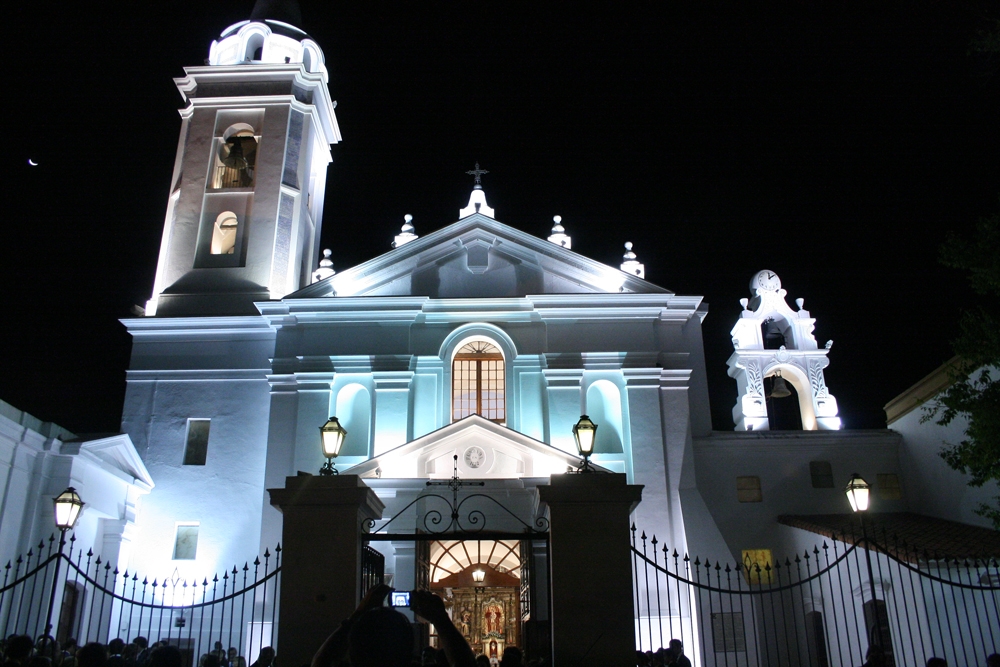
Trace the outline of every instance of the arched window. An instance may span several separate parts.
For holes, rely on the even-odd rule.
[[[492,421],[504,423],[506,418],[504,360],[501,351],[489,342],[478,340],[463,345],[455,355],[452,366],[452,387],[453,421],[457,421],[473,414],[477,414]]]

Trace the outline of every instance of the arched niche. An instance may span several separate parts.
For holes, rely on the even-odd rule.
[[[335,414],[342,425],[348,431],[341,452],[341,456],[369,456],[371,416],[371,396],[369,390],[361,384],[353,383],[342,387],[337,394]]]
[[[233,254],[235,249],[236,240],[239,227],[239,220],[237,215],[231,211],[224,211],[217,216],[213,226],[213,232],[210,250],[210,254],[217,255]]]
[[[597,380],[591,384],[587,391],[586,398],[586,413],[594,423],[598,425],[595,444],[594,453],[598,454],[607,453],[623,453],[622,437],[623,415],[620,389],[613,383],[607,380]]]
[[[799,413],[803,430],[819,430],[813,401],[811,384],[805,372],[795,364],[779,363],[765,368],[764,378],[770,378],[780,372],[782,378],[793,387],[797,395],[799,407]]]

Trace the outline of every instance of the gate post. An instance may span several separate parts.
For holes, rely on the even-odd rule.
[[[374,493],[357,475],[319,476],[302,474],[286,478],[285,489],[269,489],[271,504],[283,513],[281,579],[278,624],[281,664],[298,666],[309,664],[315,651],[334,629],[354,612],[359,600],[361,578],[362,522],[367,519],[380,519],[385,506]]]
[[[550,514],[551,609],[553,660],[555,666],[629,666],[635,664],[635,636],[632,571],[629,531],[629,515],[640,501],[643,485],[628,485],[625,474],[553,474],[549,485],[538,487],[540,500],[548,505]]]

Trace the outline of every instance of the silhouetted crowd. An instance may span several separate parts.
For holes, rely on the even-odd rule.
[[[165,642],[156,642],[150,645],[145,637],[137,636],[129,644],[119,637],[105,644],[94,641],[78,647],[76,640],[71,638],[61,644],[48,635],[43,635],[34,640],[28,635],[13,635],[0,641],[0,666],[5,667],[186,667],[186,660],[180,649]],[[197,667],[247,667],[246,661],[234,646],[225,651],[221,642],[215,642],[213,650],[200,656]],[[260,652],[258,658],[250,667],[272,667],[275,657],[274,649],[265,646]]]

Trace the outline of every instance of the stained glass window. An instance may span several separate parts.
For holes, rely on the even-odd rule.
[[[496,422],[505,423],[505,388],[504,359],[499,349],[490,343],[483,341],[473,341],[461,347],[453,360],[452,377],[453,422],[474,414]]]

